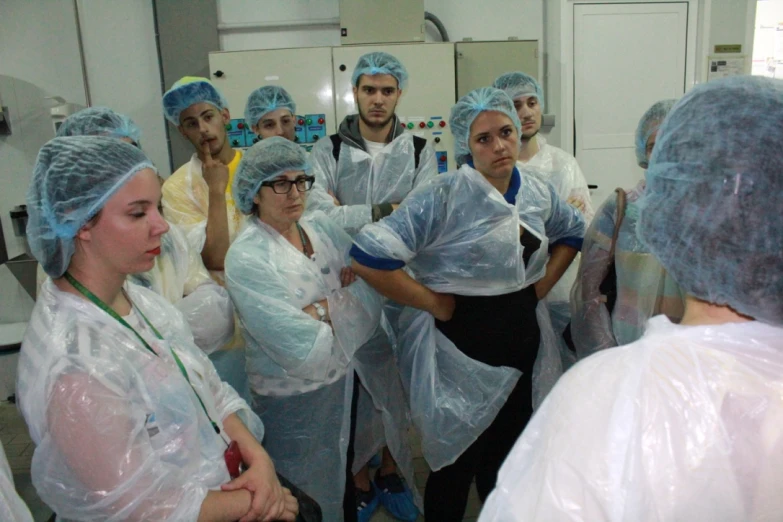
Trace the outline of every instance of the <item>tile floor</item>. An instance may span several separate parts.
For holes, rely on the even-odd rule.
[[[31,482],[30,475],[30,465],[34,447],[31,441],[25,424],[15,406],[3,400],[0,404],[0,436],[13,474],[16,487],[20,494],[27,504],[36,522],[46,522],[51,516],[52,512],[37,496]],[[429,469],[419,450],[418,445],[414,443],[414,457],[415,481],[422,494],[429,473]],[[465,517],[463,522],[476,522],[480,509],[480,503],[475,488],[472,486]],[[395,520],[381,506],[371,520],[373,522],[391,522]],[[423,516],[419,516],[418,522],[424,521]]]

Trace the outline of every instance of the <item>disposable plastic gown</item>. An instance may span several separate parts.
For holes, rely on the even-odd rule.
[[[226,276],[227,286],[239,314],[247,345],[246,357],[248,375],[255,409],[268,424],[265,445],[280,472],[316,499],[323,509],[324,520],[339,521],[343,516],[343,499],[355,355],[357,350],[370,339],[379,327],[381,315],[381,298],[363,280],[341,288],[340,272],[349,262],[350,237],[322,213],[314,213],[299,221],[311,241],[315,255],[314,259],[307,258],[276,231],[255,217],[250,218],[246,227],[230,248],[226,260]],[[302,310],[306,305],[327,298],[332,325],[316,320]]]
[[[385,446],[389,449],[401,474],[405,478],[419,508],[423,509],[422,499],[416,485],[413,466],[413,457],[409,441],[409,434],[412,426],[408,404],[390,338],[394,337],[388,324],[383,328],[379,328],[370,340],[355,353],[354,366],[361,379],[357,408],[357,416],[354,428],[354,457],[352,473],[356,473],[375,455]],[[390,308],[385,305],[384,314]]]
[[[185,367],[192,384],[212,418],[222,428],[222,420],[236,412],[260,442],[263,437],[263,424],[231,387],[221,381],[207,356],[194,344],[187,325],[179,311],[155,293],[128,282],[125,287],[132,301],[152,322],[166,341],[158,341],[139,320],[138,329],[160,356],[151,355],[131,331],[89,301],[59,290],[50,279],[44,283],[22,345],[17,386],[20,407],[36,447],[32,462],[32,478],[38,494],[61,518],[77,520],[172,520],[195,521],[208,490],[218,488],[230,480],[223,456],[227,444],[216,434],[193,391],[181,373],[169,350],[174,348]]]
[[[166,219],[178,225],[184,232],[192,249],[200,253],[206,240],[206,228],[209,209],[209,191],[208,186],[202,175],[202,163],[195,153],[189,162],[176,171],[164,184],[162,190],[162,202]],[[239,328],[235,328],[234,337],[219,350],[212,352],[210,356],[222,379],[230,383],[246,398],[247,378],[241,363],[244,359],[244,343]],[[234,241],[245,219],[236,207],[230,189],[226,193],[229,241]],[[237,155],[229,167],[229,187],[241,157],[241,152],[237,150]],[[223,271],[213,271],[209,273],[221,286],[224,282]]]
[[[0,443],[0,519],[9,522],[33,522],[32,515],[24,502],[17,493],[15,489],[12,473],[3,449],[2,443]]]
[[[543,180],[547,181],[553,185],[559,197],[565,201],[573,197],[584,205],[583,215],[587,224],[591,223],[595,214],[586,180],[575,158],[561,149],[548,144],[540,133],[536,138],[539,148],[537,154],[526,163],[518,162],[519,167],[524,168],[538,172]],[[578,257],[566,271],[555,286],[550,291],[546,298],[551,308],[553,325],[558,333],[562,333],[569,321],[569,300],[570,292],[576,280],[579,261]]]
[[[189,162],[178,169],[164,184],[162,190],[162,203],[166,219],[181,227],[193,249],[197,252],[201,252],[206,240],[206,230],[209,207],[209,188],[202,175],[202,162],[195,153]],[[229,241],[233,242],[240,230],[244,219],[235,204],[231,190],[227,190],[226,195]],[[223,277],[222,272],[211,271],[212,276],[220,282]],[[240,163],[236,158],[231,165]],[[233,179],[228,181],[230,187]],[[237,154],[241,156],[241,152],[237,150]],[[234,174],[230,172],[230,179]]]
[[[677,323],[683,315],[684,295],[677,284],[639,239],[636,230],[639,214],[637,201],[645,189],[642,181],[635,189],[627,193],[625,215],[619,231],[614,257],[617,280],[617,297],[611,317],[606,306],[606,297],[600,292],[600,286],[609,271],[611,243],[617,218],[617,194],[612,194],[599,210],[598,215],[589,227],[584,240],[577,279],[572,291],[571,306],[571,332],[579,359],[602,349],[628,344],[641,338],[648,319],[662,313]]]
[[[499,295],[519,290],[541,279],[545,273],[549,242],[569,237],[583,237],[584,221],[577,211],[558,198],[551,187],[526,171],[521,173],[521,185],[514,205],[507,203],[501,194],[477,171],[464,164],[457,172],[439,176],[410,194],[393,214],[377,223],[365,227],[355,240],[356,246],[373,257],[405,261],[420,283],[435,291],[465,295]],[[413,419],[422,435],[423,453],[432,469],[436,470],[451,463],[489,426],[518,380],[520,373],[513,368],[488,366],[467,357],[435,328],[434,319],[429,313],[407,307],[400,318],[398,352],[398,363],[409,399]],[[542,339],[534,372],[534,406],[547,393],[561,373],[561,360],[544,305],[540,304],[537,310]],[[525,268],[519,236],[520,225],[540,240],[540,248],[531,255]]]
[[[170,224],[168,232],[161,237],[161,254],[156,258],[153,270],[131,276],[133,282],[152,290],[177,307],[183,314],[193,334],[195,343],[207,354],[215,352],[231,340],[234,334],[234,319],[233,306],[227,291],[215,283],[204,266],[198,251],[191,248],[184,234],[178,226]]]
[[[563,520],[593,522],[746,521],[779,520],[783,509],[780,485],[783,480],[783,329],[756,322],[703,326],[678,326],[661,315],[650,320],[644,336],[634,344],[594,354],[565,374],[524,431],[500,471],[498,484],[484,506],[479,522],[544,521]]]
[[[428,144],[421,152],[418,170],[415,166],[413,134],[403,133],[382,149],[374,158],[367,152],[342,142],[339,165],[333,158],[333,142],[329,139],[320,140],[313,149],[310,156],[316,188],[308,194],[308,208],[312,211],[321,210],[343,227],[352,236],[364,225],[372,222],[372,204],[399,203],[416,187],[438,174],[433,147]],[[334,194],[340,202],[340,207],[335,205],[328,192]]]

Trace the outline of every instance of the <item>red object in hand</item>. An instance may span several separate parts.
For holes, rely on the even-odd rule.
[[[445,127],[446,126],[446,122],[443,120],[442,119],[439,123],[440,128],[441,127]]]
[[[242,463],[242,458],[237,441],[232,441],[224,453],[224,457],[229,474],[232,479],[234,479],[240,476],[240,470]]]

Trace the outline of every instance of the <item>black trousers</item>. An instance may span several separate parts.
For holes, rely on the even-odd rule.
[[[455,296],[457,303],[454,316],[447,322],[436,321],[436,327],[464,353],[473,359],[494,366],[511,366],[521,371],[522,375],[493,422],[465,452],[452,464],[432,473],[428,480],[425,493],[424,506],[426,520],[441,522],[460,522],[463,518],[471,483],[475,479],[480,498],[483,502],[495,486],[499,469],[532,415],[532,373],[540,341],[540,332],[535,313],[537,299],[534,288],[530,286],[519,291],[499,296],[484,297]]]
[[[356,505],[356,496],[352,470],[355,453],[355,437],[357,410],[360,382],[358,373],[354,372],[354,377],[352,395],[350,419],[350,434],[347,452],[346,479],[344,498],[343,505],[345,522],[358,522],[358,515]]]

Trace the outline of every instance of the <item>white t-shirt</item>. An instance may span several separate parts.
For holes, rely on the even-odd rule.
[[[367,151],[370,156],[374,159],[381,150],[388,144],[370,141],[365,139],[364,142]]]

